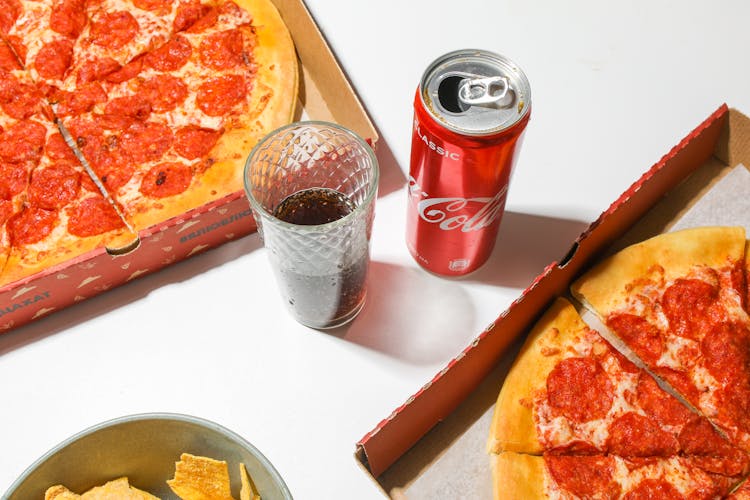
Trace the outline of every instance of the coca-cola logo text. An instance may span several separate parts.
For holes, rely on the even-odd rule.
[[[464,232],[477,231],[492,225],[502,215],[507,189],[507,185],[492,197],[482,197],[468,198],[452,197],[432,198],[424,192],[415,179],[410,175],[408,188],[411,201],[415,203],[417,212],[420,218],[426,222],[438,225],[440,229],[448,231],[458,229]]]

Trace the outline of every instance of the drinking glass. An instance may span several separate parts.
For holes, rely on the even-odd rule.
[[[257,144],[247,159],[244,173],[245,191],[284,301],[296,320],[309,327],[321,329],[337,327],[351,321],[361,310],[365,302],[370,240],[379,175],[377,160],[370,146],[353,132],[333,123],[311,121],[293,123],[270,133]]]

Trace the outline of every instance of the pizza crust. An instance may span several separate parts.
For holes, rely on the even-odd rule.
[[[97,235],[86,237],[79,237],[71,235],[64,230],[51,233],[48,237],[35,244],[11,249],[6,259],[0,280],[0,286],[20,280],[26,277],[49,269],[61,263],[68,263],[72,260],[91,252],[97,252],[102,253],[110,248],[114,249],[127,248],[138,241],[136,235],[124,228]],[[0,255],[0,264],[4,260]],[[37,250],[42,248],[50,250]]]
[[[745,253],[745,230],[741,227],[700,227],[662,234],[626,248],[601,262],[572,284],[571,291],[575,297],[604,320],[608,316],[627,302],[628,298],[636,293],[638,284],[649,278],[670,280],[686,275],[697,266],[705,266],[716,269],[732,265],[743,260]]]
[[[541,454],[543,450],[535,424],[533,402],[535,394],[545,389],[548,375],[564,356],[565,349],[578,334],[587,328],[572,304],[563,298],[558,298],[535,325],[510,370],[502,387],[496,403],[487,446],[490,453],[499,453],[507,451],[536,454]]]
[[[543,456],[538,456],[508,452],[497,455],[492,455],[491,460],[493,492],[495,500],[508,499],[517,499],[532,500],[546,498],[544,490],[546,470]]]

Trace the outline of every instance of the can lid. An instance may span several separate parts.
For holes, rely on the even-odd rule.
[[[427,68],[420,83],[420,95],[426,110],[439,122],[451,130],[461,134],[479,136],[493,134],[511,127],[529,112],[531,100],[529,81],[518,66],[506,57],[483,50],[459,50],[440,57]]]

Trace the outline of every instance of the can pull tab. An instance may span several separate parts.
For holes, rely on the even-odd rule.
[[[472,106],[483,106],[500,104],[503,99],[508,95],[510,89],[507,78],[500,76],[495,77],[490,77],[468,78],[461,82],[458,93],[459,100],[463,103]]]

